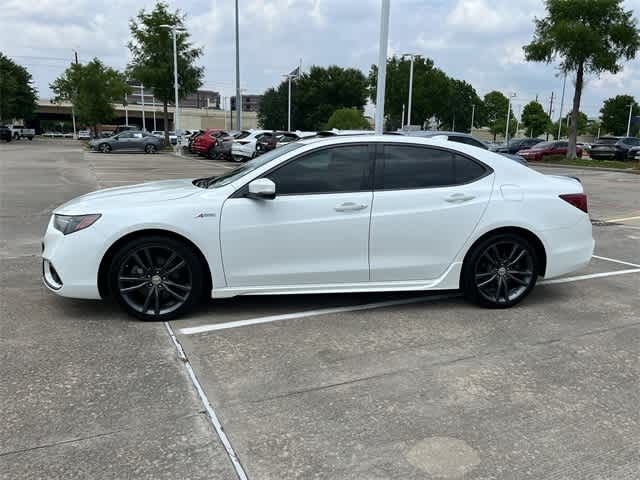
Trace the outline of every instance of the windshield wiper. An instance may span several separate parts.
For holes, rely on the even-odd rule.
[[[217,176],[211,176],[193,180],[193,185],[202,188],[206,189],[207,188],[219,177]]]

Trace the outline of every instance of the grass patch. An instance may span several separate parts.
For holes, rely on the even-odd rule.
[[[545,156],[542,163],[548,163],[562,165],[582,167],[596,167],[617,169],[624,170],[640,170],[640,162],[636,161],[601,160],[598,160],[579,158],[573,160],[569,160],[565,157],[561,155],[556,155],[554,156]]]

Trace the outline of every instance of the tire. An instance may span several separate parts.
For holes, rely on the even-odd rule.
[[[30,137],[27,137],[29,141],[32,141],[33,140],[33,136],[28,136]]]
[[[154,235],[135,239],[122,246],[113,258],[109,271],[109,288],[118,303],[128,314],[145,321],[166,321],[186,314],[200,302],[204,287],[204,269],[198,254],[188,245],[173,238]]]
[[[17,133],[15,133],[13,137],[15,139],[13,140],[18,140],[20,139],[20,135]]]
[[[232,160],[239,163],[243,161],[244,161],[244,157],[236,155],[232,155]]]
[[[466,298],[472,302],[487,308],[508,308],[517,304],[525,298],[535,286],[539,270],[539,261],[536,254],[536,250],[526,238],[517,234],[506,233],[492,235],[482,240],[472,247],[466,258],[462,268],[461,287]]]
[[[106,143],[101,143],[98,148],[100,152],[105,153],[107,153],[111,152],[112,148],[110,145]]]
[[[157,149],[155,145],[153,144],[147,144],[145,147],[145,153],[149,154],[153,154],[157,152]]]
[[[217,159],[218,157],[217,150],[216,152],[215,146],[211,146],[207,153],[207,158],[212,159]]]

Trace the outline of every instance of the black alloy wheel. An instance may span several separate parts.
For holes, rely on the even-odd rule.
[[[186,313],[197,303],[201,296],[203,288],[203,270],[197,255],[187,245],[171,238],[150,237],[139,240],[135,240],[124,246],[114,258],[110,271],[110,288],[121,306],[129,313],[143,320],[168,320]]]
[[[518,303],[528,295],[535,285],[538,274],[538,261],[535,250],[525,238],[515,234],[504,234],[494,236],[484,240],[474,248],[463,267],[462,287],[465,294],[472,301],[483,306],[493,308],[508,308]]]

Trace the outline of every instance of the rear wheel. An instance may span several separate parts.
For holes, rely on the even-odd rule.
[[[147,144],[145,147],[145,152],[148,154],[152,154],[157,152],[157,149],[155,145],[153,144]]]
[[[219,158],[218,153],[215,146],[211,146],[213,147],[210,147],[207,153],[207,157],[210,159],[215,159]]]
[[[534,287],[538,276],[538,260],[535,250],[526,238],[516,234],[498,234],[486,238],[475,246],[468,256],[463,266],[461,285],[465,296],[473,302],[482,306],[492,308],[507,308],[515,305],[524,299]]]
[[[158,236],[150,236],[128,242],[116,254],[110,267],[109,276],[110,290],[120,305],[130,314],[142,320],[168,320],[183,315],[193,308],[201,298],[204,282],[203,267],[196,253],[187,245],[173,238]]]

